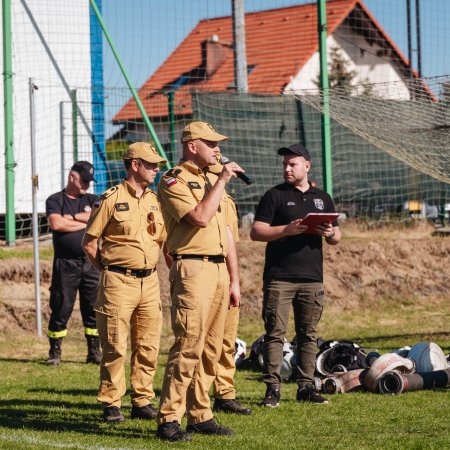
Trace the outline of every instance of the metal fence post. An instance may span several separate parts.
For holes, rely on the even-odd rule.
[[[34,98],[35,92],[38,88],[34,83],[32,78],[29,78],[29,85],[30,117],[30,137],[31,159],[32,198],[32,219],[33,241],[34,280],[35,284],[36,318],[36,324],[37,334],[40,338],[42,335],[41,312],[40,279],[39,241],[37,198],[37,194],[39,183],[36,167],[35,129],[35,113]]]

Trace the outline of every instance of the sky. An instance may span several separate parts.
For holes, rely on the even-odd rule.
[[[141,86],[190,32],[201,19],[231,15],[231,0],[103,0],[103,8],[102,15],[114,43],[133,84],[137,87]],[[431,76],[450,75],[450,0],[410,0],[413,12],[413,66],[417,69],[417,60],[415,28],[415,8],[416,2],[420,3],[422,62],[422,76]],[[406,0],[364,0],[365,4],[403,53],[407,56]],[[126,87],[126,83],[111,52],[105,43],[105,71],[104,82],[106,87]],[[283,7],[313,2],[313,0],[244,0],[246,12]]]

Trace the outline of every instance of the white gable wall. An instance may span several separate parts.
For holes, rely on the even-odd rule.
[[[13,94],[15,185],[15,213],[28,213],[32,211],[31,194],[31,174],[29,78],[33,78],[38,88],[35,92],[35,136],[37,171],[39,177],[38,208],[39,212],[45,212],[45,199],[51,194],[61,189],[67,178],[68,170],[73,162],[72,127],[72,107],[70,101],[69,90],[77,88],[80,117],[77,122],[78,132],[78,158],[92,160],[92,147],[90,138],[91,116],[91,91],[89,0],[12,0],[13,82]],[[6,205],[5,188],[5,155],[3,150],[0,155],[0,213],[5,213]],[[4,149],[4,112],[1,108],[0,138]],[[62,140],[65,151],[65,158],[61,158]],[[3,105],[3,89],[1,89],[0,98]],[[3,49],[0,35],[1,54]],[[60,173],[63,166],[64,174]]]
[[[410,97],[408,89],[402,80],[403,76],[395,62],[386,56],[384,57],[377,56],[377,51],[382,50],[381,47],[375,44],[371,46],[364,38],[356,33],[344,23],[337,28],[336,32],[327,38],[328,55],[328,64],[331,60],[330,51],[331,48],[340,48],[343,56],[348,62],[349,69],[357,72],[353,84],[367,84],[384,83],[388,82],[391,83],[380,91],[381,96],[393,99],[409,99]],[[316,52],[307,62],[297,74],[291,78],[291,82],[285,87],[285,92],[305,90],[311,90],[317,93],[317,85],[313,82],[318,78],[320,67],[319,52]],[[367,49],[363,54],[360,50],[360,48]],[[339,37],[344,35],[345,39]]]

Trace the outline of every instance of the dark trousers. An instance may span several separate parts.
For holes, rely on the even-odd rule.
[[[65,330],[69,319],[72,313],[76,297],[77,291],[79,292],[80,304],[80,309],[84,327],[94,329],[96,328],[96,319],[95,312],[93,308],[96,301],[99,276],[98,272],[85,257],[66,259],[55,257],[53,263],[52,279],[50,290],[50,302],[51,314],[48,327],[49,331],[57,332]]]
[[[301,387],[312,382],[315,370],[315,357],[317,349],[317,326],[321,317],[323,308],[324,292],[323,284],[318,282],[309,282],[305,283],[275,280],[264,281],[263,311],[262,315],[265,326],[265,332],[263,350],[264,359],[263,374],[263,381],[268,384],[279,384],[281,380],[280,371],[283,358],[283,341],[286,335],[291,304],[293,304],[295,327],[297,337],[298,385]]]

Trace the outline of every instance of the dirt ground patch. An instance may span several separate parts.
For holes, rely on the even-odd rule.
[[[325,281],[328,304],[337,309],[347,309],[355,307],[359,302],[380,298],[397,300],[401,299],[446,297],[450,298],[448,290],[450,279],[450,238],[431,237],[431,227],[425,226],[413,229],[369,230],[358,226],[343,228],[345,239],[337,246],[325,246],[324,258]],[[12,258],[0,261],[0,331],[13,332],[20,330],[31,332],[35,325],[35,292],[32,260]],[[242,296],[243,300],[242,315],[255,316],[260,314],[262,299],[262,282],[261,277],[264,261],[264,252],[265,244],[252,242],[244,236],[238,246]],[[48,315],[48,291],[52,267],[51,261],[43,261],[40,268],[42,308],[44,328]],[[163,308],[167,315],[169,305],[167,269],[161,261],[158,270],[160,277]],[[75,311],[72,321],[79,321],[79,313]]]

